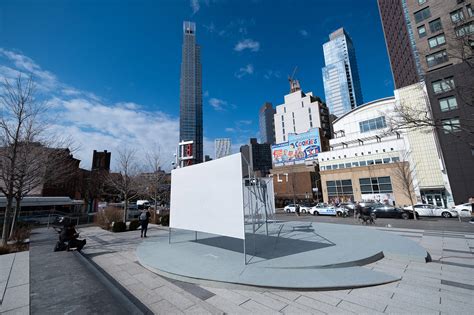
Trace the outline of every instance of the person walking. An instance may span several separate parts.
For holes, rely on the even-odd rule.
[[[300,206],[298,203],[295,208],[295,212],[298,217],[300,214]]]
[[[143,210],[139,217],[140,222],[141,226],[141,238],[145,237],[146,239],[147,235],[146,236],[149,220],[149,219],[151,215],[148,210],[149,209],[144,209],[146,210]]]
[[[361,216],[362,208],[360,204],[360,202],[357,202],[354,210],[354,219],[357,219],[360,214]]]

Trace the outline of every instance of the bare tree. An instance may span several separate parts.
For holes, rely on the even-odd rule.
[[[160,150],[158,146],[156,146],[149,151],[145,153],[146,165],[150,173],[145,174],[145,193],[153,200],[155,205],[155,210],[159,199],[161,200],[165,197],[167,189],[166,180],[166,172],[161,169],[162,164]]]
[[[417,220],[413,200],[416,200],[415,190],[417,187],[416,183],[413,182],[416,177],[416,165],[411,165],[408,160],[409,154],[406,152],[399,162],[394,163],[396,167],[394,173],[394,177],[396,180],[396,184],[405,197],[410,201],[410,206],[412,207],[414,220]]]
[[[108,174],[106,180],[107,184],[109,185],[120,194],[120,196],[124,203],[124,211],[123,222],[127,221],[128,208],[130,200],[138,196],[141,190],[141,184],[139,178],[140,169],[137,162],[136,155],[136,151],[130,148],[119,149],[117,153],[118,159],[117,172]]]
[[[10,238],[13,233],[16,221],[20,215],[21,207],[21,202],[25,196],[36,190],[42,190],[47,184],[62,185],[71,184],[71,180],[78,178],[79,166],[78,161],[72,157],[72,152],[69,148],[73,144],[68,140],[51,140],[44,138],[42,143],[26,141],[21,143],[19,147],[17,168],[15,172],[16,176],[14,184],[16,205],[13,216],[10,231]]]
[[[400,131],[424,128],[428,131],[435,129],[454,135],[462,141],[470,139],[474,133],[474,117],[460,117],[459,124],[448,124],[440,119],[434,118],[431,112],[431,108],[414,108],[408,104],[397,104],[395,108],[396,115],[391,122],[391,129]],[[462,64],[462,66],[457,68],[461,72],[459,77],[470,78],[474,77],[474,62],[473,49],[474,36],[461,25],[456,27],[455,31],[445,31],[446,50],[447,58],[456,64]],[[459,80],[454,87],[454,82],[445,81],[441,83],[441,90],[454,91],[457,99],[462,101],[463,105],[471,107],[474,106],[474,86],[468,83],[472,80],[467,79],[465,83]],[[422,57],[427,57],[432,51],[427,50],[421,52]],[[428,101],[428,96],[425,90],[424,96]]]
[[[87,206],[92,203],[93,205],[94,200],[99,197],[105,195],[105,186],[106,182],[109,172],[104,170],[91,170],[90,172],[86,171],[83,171],[83,175],[81,178],[82,182],[81,182],[79,187],[81,192],[81,196],[82,196]]]
[[[34,96],[35,92],[35,86],[32,77],[24,79],[20,76],[12,83],[5,79],[1,85],[0,104],[0,143],[2,148],[0,151],[0,191],[6,196],[6,204],[2,234],[1,245],[6,246],[14,199],[16,194],[16,183],[18,179],[17,172],[21,155],[21,149],[24,144],[33,141],[40,131],[34,128],[38,125],[38,121],[44,108],[42,104],[36,101]]]

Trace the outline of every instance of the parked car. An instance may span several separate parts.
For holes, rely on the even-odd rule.
[[[414,209],[418,216],[431,216],[449,218],[458,216],[458,212],[454,210],[450,209],[448,209],[433,205],[429,204],[417,204],[417,205],[405,207],[404,209],[407,210],[413,211]]]
[[[339,212],[344,214],[347,216],[353,216],[355,208],[355,204],[353,203],[340,203],[340,204],[336,206],[336,214],[339,210]]]
[[[292,213],[296,212],[296,207],[298,204],[289,204],[283,208],[286,213]],[[308,213],[311,208],[311,206],[306,205],[302,204],[300,204],[299,203],[300,209],[300,213]]]
[[[334,216],[338,214],[335,207],[325,204],[321,204],[321,203],[313,207],[309,210],[309,213],[313,215],[334,215]],[[343,213],[341,209],[339,214],[342,215]]]
[[[452,210],[455,210],[461,218],[462,217],[471,217],[472,215],[472,204],[470,203],[465,203],[463,204],[457,205],[452,208]]]
[[[407,210],[395,207],[388,205],[381,205],[374,207],[370,207],[374,210],[370,211],[377,217],[375,218],[402,218],[406,220],[412,218],[413,218],[413,211],[411,210]],[[418,214],[417,217],[418,219]]]

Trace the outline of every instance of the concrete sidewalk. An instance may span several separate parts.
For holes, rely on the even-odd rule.
[[[23,252],[15,253],[0,256],[0,315],[13,314],[21,315],[30,313],[29,307],[30,301],[29,292],[30,288],[29,267],[29,254],[28,250]]]
[[[274,313],[291,314],[352,313],[365,314],[396,313],[403,314],[411,313],[424,314],[471,314],[474,307],[474,279],[472,275],[474,267],[474,233],[383,228],[389,233],[396,233],[417,242],[429,251],[433,259],[432,263],[410,262],[402,262],[391,259],[386,259],[367,266],[373,269],[401,277],[401,281],[384,285],[357,289],[332,291],[294,291],[231,285],[217,283],[211,286],[185,283],[164,278],[153,273],[138,264],[135,249],[141,242],[139,231],[119,233],[112,233],[96,227],[81,228],[81,235],[88,237],[88,245],[83,252],[156,314],[209,313],[250,314]],[[148,233],[149,237],[168,238],[168,233],[166,228],[151,225]]]
[[[78,252],[52,252],[59,235],[52,229],[41,228],[33,230],[30,244],[31,310],[31,314],[142,314],[143,312],[112,285],[98,274],[96,269],[91,267]]]

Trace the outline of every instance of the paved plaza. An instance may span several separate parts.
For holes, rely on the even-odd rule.
[[[429,263],[419,262],[404,262],[386,258],[366,266],[375,271],[380,271],[400,278],[402,280],[383,285],[347,290],[325,291],[307,291],[281,290],[217,283],[213,284],[191,284],[161,277],[146,269],[137,262],[136,249],[142,242],[139,231],[120,233],[115,234],[96,227],[79,228],[81,235],[87,238],[88,244],[84,250],[85,255],[155,314],[179,314],[183,313],[206,314],[280,313],[289,314],[349,313],[368,314],[384,313],[449,314],[471,314],[474,306],[474,279],[473,275],[474,263],[474,233],[376,227],[366,227],[370,229],[378,229],[403,236],[423,246],[431,255],[433,261]],[[150,225],[148,239],[169,237],[167,228]]]
[[[30,284],[29,261],[29,251],[24,252],[0,255],[0,315],[14,314],[18,315],[23,314],[29,314],[30,294]]]

